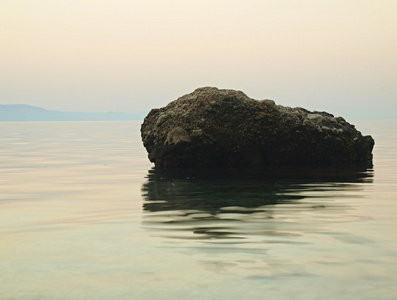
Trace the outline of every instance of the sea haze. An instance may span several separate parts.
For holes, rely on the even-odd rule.
[[[23,104],[17,105],[0,105],[0,121],[116,121],[139,120],[143,120],[145,113],[106,112],[100,112],[94,113],[90,112],[66,112],[51,110],[47,110],[43,108]]]

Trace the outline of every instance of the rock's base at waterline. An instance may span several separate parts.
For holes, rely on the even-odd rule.
[[[267,166],[304,165],[317,165],[372,164],[372,150],[375,142],[371,136],[364,136],[341,117],[335,117],[327,112],[309,111],[301,107],[294,108],[278,105],[272,100],[253,100],[240,91],[219,89],[212,87],[203,87],[181,97],[161,109],[152,109],[146,117],[141,127],[141,136],[150,160],[159,171],[177,172],[183,170],[197,171],[204,170],[221,170],[229,168],[259,169]]]

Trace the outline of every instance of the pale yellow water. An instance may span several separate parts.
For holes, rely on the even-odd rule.
[[[366,134],[372,134],[376,140],[374,168],[347,177],[263,180],[221,180],[215,181],[181,180],[157,181],[148,175],[151,167],[139,137],[140,122],[1,122],[0,128],[0,299],[274,299],[397,299],[397,138],[395,121],[352,122]]]

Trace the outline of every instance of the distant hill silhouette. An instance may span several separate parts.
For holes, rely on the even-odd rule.
[[[52,110],[48,110],[38,107],[23,104],[13,105],[4,105],[0,104],[0,121],[114,121],[137,120],[143,120],[145,115],[141,113],[106,112],[95,113],[83,112],[65,112]]]

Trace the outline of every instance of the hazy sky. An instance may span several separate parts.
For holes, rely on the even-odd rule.
[[[28,104],[56,110],[75,111],[106,111],[145,112],[154,107],[159,107],[201,86],[212,86],[242,90],[249,96],[256,99],[270,98],[283,105],[304,107],[313,110],[322,110],[347,117],[397,117],[397,0],[166,0],[78,0],[0,0],[0,104]]]

